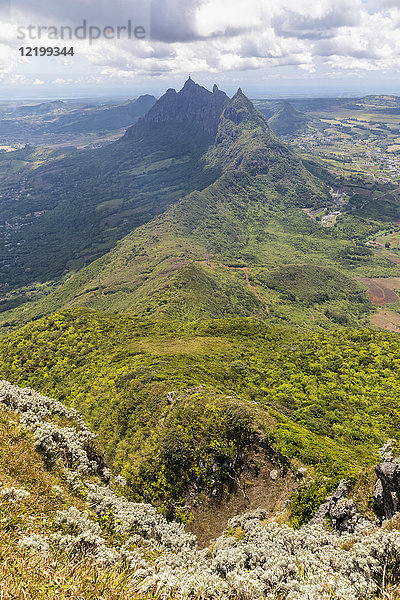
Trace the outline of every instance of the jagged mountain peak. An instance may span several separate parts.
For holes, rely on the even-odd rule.
[[[197,96],[198,95],[203,97],[207,97],[211,96],[211,92],[204,87],[197,83],[190,77],[186,81],[181,89],[176,94],[181,96],[189,94]]]
[[[222,115],[237,125],[244,122],[249,122],[256,117],[259,122],[260,115],[251,102],[245,95],[240,87],[231,99],[214,84],[211,92],[197,83],[189,76],[183,86],[178,92],[172,88],[168,89],[165,93],[139,122],[127,131],[126,138],[134,137],[138,134],[143,134],[143,130],[149,127],[176,122],[180,130],[188,128],[197,132],[202,132],[212,137],[216,135],[219,127]],[[263,127],[268,128],[265,121]]]
[[[261,114],[257,111],[251,101],[245,96],[240,88],[239,88],[226,107],[224,111],[224,117],[232,121],[237,125],[246,121],[249,121],[256,117],[258,122],[262,118]],[[268,127],[265,121],[265,127],[268,128]]]
[[[186,81],[181,90],[169,89],[139,122],[127,131],[126,137],[130,138],[142,133],[144,128],[156,125],[160,125],[174,122],[179,123],[179,127],[190,128],[208,135],[215,135],[220,117],[229,99],[227,95],[214,86],[213,93],[195,82],[190,76]]]
[[[242,89],[239,87],[237,91],[233,97],[232,96],[231,102],[237,104],[241,103],[248,107],[250,109],[254,111],[255,110],[254,106],[247,96],[243,93]]]
[[[184,85],[182,89],[189,89],[193,88],[197,86],[201,87],[192,80],[191,76],[189,76]]]

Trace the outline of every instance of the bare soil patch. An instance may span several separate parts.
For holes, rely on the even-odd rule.
[[[211,500],[201,506],[191,507],[195,517],[194,521],[186,528],[197,535],[199,547],[206,547],[215,539],[223,533],[227,526],[228,520],[239,514],[260,508],[267,510],[267,518],[273,519],[282,514],[286,507],[287,500],[290,494],[298,485],[289,471],[285,473],[270,461],[258,456],[257,459],[262,463],[258,477],[250,471],[243,473],[236,491],[221,501]],[[278,469],[278,477],[276,481],[271,481],[270,474],[271,469]],[[191,497],[187,499],[189,507],[191,504]]]
[[[371,318],[371,324],[376,326],[382,329],[393,332],[400,333],[400,314],[387,310],[382,310],[377,313]]]
[[[367,293],[371,302],[375,305],[380,306],[387,304],[393,304],[400,301],[400,296],[393,290],[400,290],[400,277],[393,277],[389,278],[359,278],[367,287]]]

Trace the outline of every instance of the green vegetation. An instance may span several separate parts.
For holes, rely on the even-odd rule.
[[[0,594],[6,599],[50,600],[80,598],[87,600],[147,600],[165,598],[183,598],[176,585],[168,586],[154,580],[151,584],[148,576],[158,571],[156,560],[163,556],[176,556],[183,544],[186,551],[195,544],[195,538],[176,523],[169,523],[150,505],[129,503],[123,494],[124,481],[111,477],[102,457],[91,443],[88,447],[80,436],[84,430],[91,436],[80,417],[76,418],[58,403],[9,385],[2,382],[0,422]],[[11,398],[21,405],[14,411],[7,408],[7,401]],[[58,457],[51,465],[47,459],[49,449]],[[107,511],[98,505],[106,501]],[[31,420],[29,424],[23,419],[29,414]],[[93,465],[89,470],[83,465]],[[34,422],[34,430],[29,426]]]
[[[149,124],[145,119],[118,142],[100,150],[84,152],[26,148],[0,158],[1,192],[4,200],[0,217],[5,244],[0,259],[4,295],[0,301],[1,323],[9,332],[0,339],[0,377],[20,386],[29,386],[78,409],[96,433],[109,465],[126,479],[129,498],[153,503],[165,516],[187,522],[211,506],[223,507],[264,478],[264,486],[272,485],[271,465],[280,467],[280,485],[289,493],[296,484],[287,468],[308,465],[308,479],[291,498],[290,521],[294,528],[306,523],[341,477],[350,480],[357,505],[370,508],[372,466],[377,462],[377,449],[389,438],[397,436],[400,425],[400,338],[366,328],[373,309],[358,278],[400,276],[398,229],[399,206],[396,174],[382,182],[369,164],[358,164],[359,150],[368,141],[371,159],[385,136],[394,137],[394,121],[372,122],[372,115],[384,109],[375,97],[353,107],[337,104],[311,120],[286,107],[271,122],[290,116],[304,130],[292,143],[303,152],[304,162],[268,130],[264,119],[240,91],[229,101],[222,98],[221,111],[206,123],[192,119],[178,126],[174,116]],[[7,484],[24,485],[30,492],[26,519],[9,507],[0,520],[0,557],[16,571],[24,569],[29,557],[24,550],[15,558],[19,528],[39,518],[40,496],[51,521],[57,508],[83,503],[71,490],[52,504],[50,487],[60,480],[56,461],[46,471],[26,446],[29,435],[13,425],[6,434],[8,417],[0,417],[0,469]],[[39,558],[33,571],[44,568],[49,579],[58,569],[66,599],[74,585],[75,594],[113,599],[112,585],[122,585],[129,597],[142,597],[125,572],[105,571],[81,562],[78,583],[68,564],[56,559]],[[55,597],[49,583],[23,576],[25,597]],[[0,593],[13,596],[13,579],[1,573]],[[115,536],[114,522],[106,513],[99,522],[106,535]],[[336,204],[342,206],[326,228],[321,220]],[[246,531],[240,526],[231,533],[240,542]],[[85,586],[93,576],[98,584],[89,595]],[[333,137],[335,145],[315,143]],[[350,157],[345,150],[358,139]],[[14,458],[5,464],[9,446]],[[163,101],[166,106],[174,96],[170,92]],[[334,191],[339,176],[343,188]],[[4,545],[10,533],[10,551]]]
[[[377,256],[361,242],[335,228],[324,228],[310,218],[272,188],[267,176],[252,177],[239,171],[234,174],[229,171],[202,192],[194,192],[171,207],[162,215],[134,231],[119,242],[115,248],[56,287],[55,291],[40,300],[41,288],[31,292],[24,289],[24,299],[29,301],[11,311],[15,300],[12,292],[7,295],[0,321],[4,325],[15,327],[39,316],[73,305],[92,307],[102,311],[114,311],[188,320],[209,317],[253,316],[264,319],[268,317],[267,304],[272,322],[316,329],[329,329],[338,325],[337,315],[347,314],[347,323],[354,326],[366,324],[370,306],[361,293],[362,287],[352,278],[400,274],[400,267],[383,256]],[[295,280],[309,289],[310,297],[308,303],[289,286],[299,284],[286,279],[287,266],[276,265],[289,265]],[[320,278],[329,283],[325,301],[318,294]],[[245,266],[254,289],[250,289],[244,272],[239,270]],[[212,266],[206,264],[207,246]],[[314,300],[316,311],[312,312],[311,296]],[[282,276],[282,286],[276,279]],[[346,284],[342,291],[340,281]]]
[[[376,450],[387,438],[395,436],[400,425],[399,388],[400,341],[394,335],[366,330],[341,330],[324,334],[300,334],[247,319],[216,320],[185,323],[153,321],[76,309],[42,319],[5,338],[0,345],[1,377],[56,397],[81,410],[96,432],[110,462],[128,478],[132,497],[158,503],[169,514],[184,501],[185,495],[195,482],[196,493],[225,495],[251,457],[251,449],[265,443],[278,455],[300,460],[324,476],[352,478],[361,468],[376,461]]]
[[[51,155],[46,163],[37,160],[37,150],[23,150],[12,153],[15,161],[20,153],[22,159],[33,164],[26,166],[2,183],[1,193],[3,197],[0,221],[9,237],[5,240],[10,246],[3,249],[0,255],[1,274],[0,283],[15,287],[34,281],[47,281],[71,270],[76,270],[106,252],[124,234],[163,211],[167,206],[192,190],[204,187],[215,179],[215,174],[205,173],[199,160],[207,146],[207,141],[196,140],[197,146],[192,148],[183,137],[171,145],[171,131],[164,131],[165,138],[154,132],[136,143],[125,139],[101,149],[73,153],[61,160],[53,160]],[[12,222],[14,228],[7,231],[6,222]],[[9,162],[10,157],[6,156],[2,159]]]
[[[327,195],[327,187],[308,171],[296,155],[273,135],[263,118],[241,92],[229,101],[225,95],[219,111],[212,123],[204,122],[204,113],[180,122],[174,102],[185,102],[186,91],[177,94],[161,120],[142,120],[117,142],[101,149],[76,153],[59,160],[52,159],[52,154],[44,164],[35,150],[26,149],[13,153],[15,159],[21,154],[21,166],[12,177],[3,181],[2,194],[5,200],[0,216],[5,243],[0,258],[0,283],[10,295],[22,296],[24,290],[16,288],[39,281],[43,283],[75,272],[105,253],[128,232],[147,222],[150,226],[143,229],[152,236],[142,244],[140,233],[134,258],[142,257],[140,268],[149,271],[145,258],[149,249],[156,256],[158,265],[165,250],[164,244],[158,247],[159,230],[162,226],[162,237],[168,234],[168,254],[181,255],[185,263],[203,258],[206,243],[210,242],[211,251],[229,260],[263,260],[263,254],[256,258],[254,248],[244,249],[248,235],[246,220],[254,224],[260,213],[286,207],[313,206]],[[164,222],[153,218],[173,204]],[[194,92],[206,96],[207,103],[213,95],[204,90]],[[212,215],[217,204],[217,216],[208,223],[204,218]],[[167,93],[160,102],[161,107],[171,101]],[[140,281],[129,278],[130,287],[137,288]],[[183,238],[182,248],[174,241],[177,236]],[[13,296],[8,309],[16,305]],[[238,220],[245,216],[244,228]]]
[[[171,132],[177,127],[170,107],[185,96],[166,94],[161,103],[169,104],[161,121],[149,124],[145,119],[118,142],[109,147],[38,166],[36,152],[23,150],[25,158],[35,161],[16,203],[4,202],[5,216],[11,205],[25,214],[27,200],[32,205],[38,200],[43,211],[28,228],[18,221],[3,252],[4,293],[0,307],[0,324],[11,329],[44,315],[74,305],[105,311],[185,320],[245,316],[310,330],[328,330],[340,326],[366,326],[372,309],[355,277],[400,276],[400,266],[389,256],[366,247],[364,243],[385,227],[383,219],[392,219],[396,213],[396,198],[375,184],[366,189],[348,185],[347,197],[352,208],[359,208],[338,217],[334,227],[323,227],[299,208],[326,206],[331,200],[328,186],[335,185],[335,178],[314,162],[303,162],[268,129],[264,119],[240,91],[229,102],[226,98],[218,116],[204,128],[203,117],[180,123],[178,137]],[[71,196],[69,187],[78,179],[83,183]],[[53,181],[61,191],[54,196]],[[392,209],[384,209],[386,198]],[[327,289],[319,290],[321,279]],[[21,234],[20,247],[14,245]]]
[[[276,135],[290,135],[296,133],[300,130],[304,130],[307,124],[312,119],[296,109],[288,102],[284,102],[278,105],[276,112],[268,121],[269,125]]]
[[[309,522],[319,507],[326,499],[328,493],[332,491],[334,487],[333,483],[338,483],[331,481],[328,482],[322,478],[319,478],[315,481],[310,481],[304,484],[295,492],[291,494],[290,515],[290,523],[296,529]]]

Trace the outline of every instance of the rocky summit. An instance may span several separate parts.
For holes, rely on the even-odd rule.
[[[212,92],[196,83],[189,77],[182,89],[178,92],[170,87],[146,115],[139,120],[138,124],[128,129],[125,135],[127,139],[136,137],[146,128],[159,124],[175,122],[177,127],[188,126],[211,136],[215,135],[220,117],[224,108],[229,101],[228,96],[215,85]]]

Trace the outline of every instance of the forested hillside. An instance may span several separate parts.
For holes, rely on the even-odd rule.
[[[196,506],[188,494],[224,497],[244,470],[249,469],[260,447],[270,447],[271,456],[300,461],[314,470],[317,477],[327,476],[333,484],[340,477],[352,479],[356,488],[358,474],[376,461],[376,452],[387,438],[395,437],[399,426],[399,376],[400,342],[395,335],[367,330],[339,330],[329,334],[300,334],[287,329],[272,327],[253,319],[212,320],[189,323],[167,322],[108,315],[80,309],[57,314],[33,323],[4,339],[0,344],[1,377],[54,396],[80,410],[98,434],[100,443],[112,465],[126,477],[133,498],[154,502],[169,514],[185,503]]]

